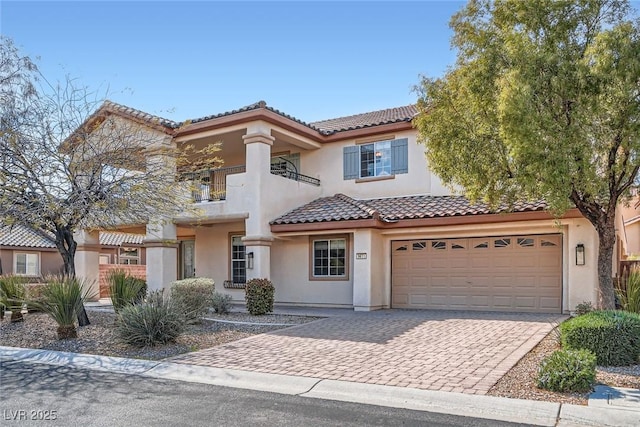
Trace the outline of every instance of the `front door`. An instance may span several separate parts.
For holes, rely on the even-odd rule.
[[[191,240],[181,241],[181,279],[190,278],[195,277],[195,241]]]

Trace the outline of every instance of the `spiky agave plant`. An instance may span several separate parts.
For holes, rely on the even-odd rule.
[[[33,305],[47,314],[58,324],[57,333],[59,339],[77,338],[76,320],[83,307],[84,301],[93,297],[90,284],[86,281],[82,279],[56,276],[50,276],[45,279],[47,284],[42,291],[42,297],[40,301],[33,302]]]
[[[21,311],[26,297],[26,290],[24,285],[25,279],[18,276],[9,275],[0,277],[0,309],[4,312],[5,307],[11,311],[11,322],[18,322],[23,321],[23,316]]]
[[[617,295],[621,305],[622,309],[626,311],[640,314],[640,269],[634,267],[629,274],[626,280],[621,280],[621,285],[617,291]]]
[[[147,286],[145,280],[131,276],[121,269],[116,269],[109,272],[107,279],[109,286],[110,296],[114,310],[117,314],[123,307],[142,302],[146,294]]]

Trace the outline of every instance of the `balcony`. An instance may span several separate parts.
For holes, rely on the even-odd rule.
[[[189,181],[193,182],[192,196],[194,203],[226,200],[226,184],[228,175],[246,173],[246,165],[240,165],[196,172],[181,173],[180,178],[181,181]],[[287,179],[296,181],[315,186],[320,186],[320,181],[321,180],[298,173],[294,168],[284,167],[280,164],[271,164],[271,174],[283,177]]]

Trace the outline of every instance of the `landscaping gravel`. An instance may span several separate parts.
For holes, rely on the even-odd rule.
[[[583,405],[587,405],[589,393],[563,393],[553,392],[537,388],[537,375],[540,364],[544,358],[560,348],[557,333],[553,331],[526,355],[488,391],[489,395],[523,399],[546,401]],[[626,367],[597,367],[596,376],[596,381],[600,384],[619,387],[640,388],[640,364]]]
[[[78,339],[57,341],[56,332],[57,325],[50,317],[42,313],[29,313],[24,315],[24,322],[10,323],[7,316],[0,324],[0,345],[15,347],[32,348],[101,355],[157,360],[174,356],[183,353],[212,347],[258,334],[283,328],[279,325],[246,325],[204,321],[198,325],[190,325],[176,342],[152,347],[137,348],[119,342],[113,332],[115,314],[109,312],[92,310],[87,312],[92,324],[78,329]],[[279,316],[275,315],[259,316],[250,316],[245,314],[242,318],[248,321],[266,323],[285,323],[293,325],[318,319],[304,316]],[[241,318],[231,314],[230,318]]]

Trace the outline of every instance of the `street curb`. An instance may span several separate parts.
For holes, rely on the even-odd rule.
[[[41,363],[45,364],[111,372],[140,375],[158,365],[161,362],[145,360],[93,355],[69,352],[63,352],[47,350],[30,349],[0,346],[0,359],[7,360]]]
[[[640,425],[640,412],[623,409],[584,406],[490,396],[426,390],[314,378],[255,372],[167,362],[142,360],[54,351],[0,346],[0,360],[30,362],[84,369],[138,375],[153,378],[199,383],[329,400],[357,403],[486,419],[546,426],[572,427],[577,426],[613,426],[620,427]]]
[[[415,389],[371,384],[355,383],[333,380],[322,380],[313,389],[301,396],[316,398],[415,410],[518,423],[524,422],[541,426],[555,426],[561,405],[557,403],[458,393]]]
[[[237,388],[291,395],[299,395],[311,389],[321,380],[317,378],[292,376],[210,367],[164,362],[141,374],[148,377],[209,384],[227,387]]]
[[[564,404],[561,409],[558,427],[613,427],[640,426],[640,411],[632,411],[624,409],[619,409],[599,407]]]

